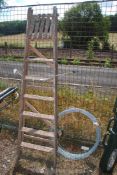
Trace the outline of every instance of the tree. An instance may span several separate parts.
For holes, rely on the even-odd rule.
[[[16,34],[25,33],[26,24],[26,20],[21,21],[17,20],[18,21],[10,21],[0,22],[0,36],[5,35],[12,35]]]
[[[113,32],[117,32],[117,12],[115,15],[111,15],[110,17],[111,25],[110,31]]]
[[[0,0],[0,8],[6,5],[6,2],[4,0]]]
[[[96,3],[87,2],[89,3],[83,2],[85,3],[81,3],[73,7],[66,12],[63,19],[60,22],[60,29],[63,33],[64,39],[64,44],[67,45],[72,44],[70,45],[74,48],[83,48],[88,46],[88,42],[92,40],[95,37],[99,38],[100,41],[107,42],[108,40],[108,33],[110,24],[109,19],[108,17],[104,17],[101,12],[100,6]],[[66,43],[66,39],[67,37],[67,41]],[[69,44],[68,42],[69,39]]]

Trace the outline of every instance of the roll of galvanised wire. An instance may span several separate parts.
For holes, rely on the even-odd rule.
[[[95,124],[96,128],[96,137],[95,144],[87,151],[82,152],[84,153],[73,153],[69,152],[60,146],[58,148],[58,153],[65,157],[65,158],[73,160],[79,160],[87,158],[91,154],[96,150],[101,140],[101,130],[98,123],[96,118],[92,114],[85,110],[84,109],[76,108],[73,107],[63,111],[64,112],[60,112],[58,116],[60,117],[58,118],[62,118],[66,116],[65,115],[72,113],[78,113],[76,112],[83,114],[91,120],[94,126]]]

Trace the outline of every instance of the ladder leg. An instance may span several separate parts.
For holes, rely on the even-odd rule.
[[[23,96],[25,92],[26,86],[25,76],[28,74],[28,63],[26,59],[28,58],[29,54],[29,46],[30,42],[29,38],[30,37],[26,37],[25,42],[24,58],[23,73],[22,78],[21,89],[20,104],[19,119],[19,123],[18,138],[18,159],[19,157],[21,152],[20,147],[21,142],[23,138],[23,132],[22,134],[21,129],[24,124],[24,120],[22,114],[22,113],[24,109],[25,103]],[[32,12],[29,8],[27,16],[27,17],[28,22],[32,14]],[[30,25],[30,23],[27,23],[26,30],[26,32],[27,36],[28,36]]]
[[[54,145],[55,149],[54,154],[54,167],[55,173],[56,175],[56,171],[57,157],[57,131],[58,115],[58,104],[57,91],[57,87],[58,75],[57,77],[58,73],[58,69],[57,58],[57,8],[55,7],[53,8],[54,20],[54,25],[53,29],[54,27],[53,31],[54,29],[53,44],[54,42],[53,51],[54,67],[54,91],[53,89],[54,93],[54,113],[55,119],[54,126],[55,140]]]

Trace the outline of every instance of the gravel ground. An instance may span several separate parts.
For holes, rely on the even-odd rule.
[[[11,167],[13,164],[14,158],[16,154],[17,147],[15,143],[13,142],[15,141],[5,139],[4,140],[0,140],[0,175],[6,175],[8,171]]]
[[[57,175],[98,175],[98,166],[101,154],[101,150],[98,149],[95,154],[92,155],[88,158],[84,160],[79,161],[75,161],[67,160],[60,156],[58,157],[57,170]],[[5,139],[1,138],[0,141],[0,175],[9,175],[8,171],[11,169],[14,163],[16,156],[17,145],[17,141],[15,141],[12,139]],[[35,159],[36,161],[27,160],[23,157],[18,168],[18,169],[22,169],[20,173],[16,173],[16,175],[32,175],[31,171],[34,171],[33,175],[39,174],[37,170],[41,168],[42,173],[43,172],[43,168],[42,167],[43,163],[42,160],[40,164],[38,157],[40,154],[38,155],[35,151],[34,153],[33,151],[32,156],[35,155]],[[24,154],[26,156],[31,158],[31,155],[28,155],[32,152],[30,150],[29,152]],[[23,167],[26,168],[27,166],[28,171],[24,171],[20,166],[25,166]],[[116,167],[114,172],[113,175],[117,175],[117,167]]]

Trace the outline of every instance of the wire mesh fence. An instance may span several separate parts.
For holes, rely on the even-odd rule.
[[[53,6],[57,5],[58,13],[58,60],[61,73],[65,73],[65,75],[60,78],[61,83],[67,85],[71,86],[72,88],[79,89],[81,92],[89,88],[95,87],[99,92],[104,95],[105,93],[110,95],[117,86],[116,77],[117,50],[116,33],[116,13],[117,9],[116,5],[116,1],[108,1],[106,2],[100,1],[98,2],[72,3],[58,4],[32,5],[35,14],[42,13],[51,13]],[[25,37],[25,33],[27,14],[27,10],[29,6],[22,6],[20,7],[9,7],[1,9],[0,22],[0,58],[1,62],[0,77],[4,77],[15,78],[12,72],[14,66],[21,69],[22,62],[24,51]],[[33,43],[46,57],[51,58],[52,56],[52,43],[49,39],[47,40],[40,40]],[[115,69],[108,69],[111,67],[115,67]],[[37,75],[36,68],[34,69]],[[43,75],[43,70],[41,70],[41,71]],[[71,71],[71,74],[68,73]]]
[[[94,2],[88,2],[48,4],[32,5],[34,14],[51,14],[54,6],[56,6],[58,11],[58,54],[59,80],[58,82],[59,86],[58,90],[59,106],[59,112],[72,106],[85,109],[89,111],[96,116],[101,125],[102,131],[102,135],[104,134],[107,126],[107,123],[112,114],[112,109],[116,95],[117,85],[117,19],[117,1],[96,1]],[[23,69],[23,61],[25,41],[25,32],[28,6],[21,6],[19,7],[8,7],[1,9],[0,14],[0,86],[1,90],[6,87],[15,85],[20,87],[20,81]],[[66,134],[66,145],[64,145],[69,151],[78,151],[76,146],[79,141],[90,143],[94,143],[95,137],[95,129],[88,119],[84,119],[82,115],[71,115],[63,121],[62,125],[64,125],[64,134]],[[40,63],[30,63],[29,74],[47,78],[50,78],[54,75],[52,70],[48,65]],[[52,58],[52,49],[53,47],[51,39],[43,39],[32,42],[33,46],[49,59]],[[34,87],[35,92],[43,94],[46,93],[46,88],[40,91],[39,84],[35,82]],[[49,106],[47,110],[45,103],[41,104],[37,103],[36,106],[43,105],[43,110],[51,111],[51,106]],[[15,68],[21,73],[14,76],[13,70]],[[13,114],[9,117],[15,116],[15,110]],[[47,95],[51,95],[51,91],[47,94]],[[52,87],[49,84],[48,89]],[[31,57],[35,57],[33,53]],[[39,92],[36,91],[39,87]],[[73,142],[75,146],[73,148]]]

